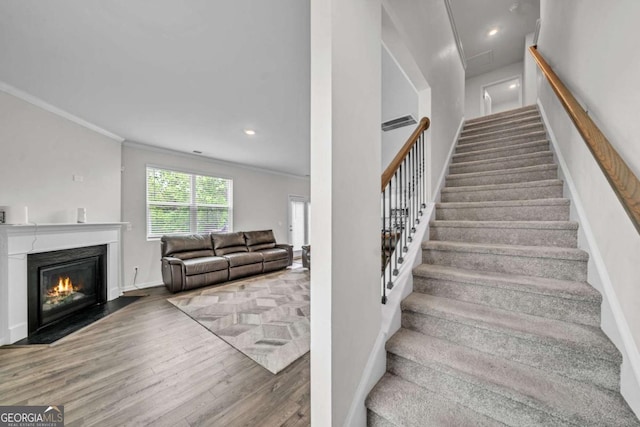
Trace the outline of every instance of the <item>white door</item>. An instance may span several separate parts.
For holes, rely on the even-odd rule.
[[[301,251],[301,246],[309,243],[309,224],[310,204],[308,198],[301,196],[297,196],[289,195],[289,243],[293,245],[294,254],[299,254]]]

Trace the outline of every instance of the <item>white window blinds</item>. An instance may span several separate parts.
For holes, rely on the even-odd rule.
[[[147,238],[156,238],[166,234],[195,233],[201,233],[219,231],[232,231],[232,180],[223,178],[181,172],[151,167],[147,167]]]

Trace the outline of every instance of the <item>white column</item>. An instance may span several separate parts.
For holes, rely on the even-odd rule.
[[[311,275],[311,417],[313,426],[343,426],[380,327],[380,175],[381,65],[380,36],[381,9],[380,0],[311,0],[311,198],[314,204],[311,222],[311,241],[313,256]]]

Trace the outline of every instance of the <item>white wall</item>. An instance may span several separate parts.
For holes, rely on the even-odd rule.
[[[640,121],[636,118],[640,107],[640,81],[637,77],[640,73],[640,58],[636,53],[640,47],[637,24],[640,19],[640,2],[633,0],[622,0],[615,2],[603,2],[596,0],[566,0],[562,2],[543,0],[541,6],[541,32],[537,48],[561,79],[588,108],[589,114],[635,173],[640,177]],[[640,356],[637,348],[640,343],[640,285],[640,236],[623,209],[594,159],[545,80],[539,90],[539,98],[575,187],[575,196],[581,200],[588,227],[585,238],[579,242],[581,247],[592,249],[589,274],[589,281],[604,295],[602,328],[622,351],[625,358],[622,369],[622,392],[636,412],[640,415]]]
[[[456,136],[464,111],[464,70],[460,59],[444,2],[433,0],[382,0],[385,11],[407,50],[411,55],[421,76],[431,89],[431,125],[428,134],[429,151],[427,161],[430,165],[430,179],[431,191],[435,194],[435,186],[447,165],[448,154]],[[395,56],[397,52],[384,40]],[[414,82],[414,86],[421,90],[420,85]],[[409,69],[401,62],[405,71]],[[416,71],[411,70],[410,78]]]
[[[415,89],[397,63],[383,45],[382,53],[382,122],[410,114],[419,122],[421,118],[418,114],[418,95]],[[388,131],[382,133],[382,153],[381,170],[384,170],[407,140],[417,125],[418,124]]]
[[[537,99],[537,78],[538,68],[528,48],[533,45],[534,33],[530,33],[525,36],[523,75],[524,84],[523,85],[523,103],[525,106],[535,104]]]
[[[262,229],[273,229],[278,242],[288,242],[288,195],[309,196],[309,179],[305,178],[267,172],[212,160],[202,157],[125,142],[122,151],[122,163],[124,170],[122,176],[122,219],[131,224],[131,230],[123,232],[124,276],[125,289],[132,289],[134,266],[139,267],[136,285],[140,287],[158,285],[162,283],[160,258],[160,240],[146,240],[146,165],[152,165],[225,177],[233,178],[233,231],[240,231]]]
[[[364,426],[366,422],[364,405],[358,406],[357,422],[354,416],[354,405],[365,367],[380,329],[381,309],[380,272],[380,243],[381,81],[381,5],[377,0],[311,0],[311,190],[313,206],[311,218],[311,239],[313,247],[313,266],[311,273],[311,421],[313,426]]]
[[[469,78],[465,83],[465,118],[467,120],[478,117],[482,115],[482,110],[481,106],[483,101],[482,87],[512,77],[520,77],[522,82],[523,68],[523,62],[521,61],[484,74]],[[515,104],[514,108],[518,108],[520,104]],[[498,111],[492,108],[493,113]],[[520,90],[522,90],[522,83],[521,85]]]
[[[86,207],[88,222],[120,222],[120,174],[121,147],[120,143],[0,90],[0,206],[28,206],[30,222],[43,223],[75,223],[77,219],[77,207]],[[82,176],[82,182],[73,180],[73,175]]]

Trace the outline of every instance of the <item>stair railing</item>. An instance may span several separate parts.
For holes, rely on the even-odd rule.
[[[529,50],[576,127],[617,196],[638,232],[640,233],[640,182],[625,162],[568,89],[538,51],[536,46],[530,46]]]
[[[425,164],[425,131],[430,127],[430,120],[424,117],[406,142],[382,174],[381,181],[381,242],[382,264],[381,282],[382,290],[382,303],[385,304],[387,300],[386,294],[394,285],[394,277],[398,275],[400,266],[405,261],[404,255],[407,251],[416,231],[416,225],[420,223],[420,218],[426,205],[427,190],[425,180],[426,169]]]

